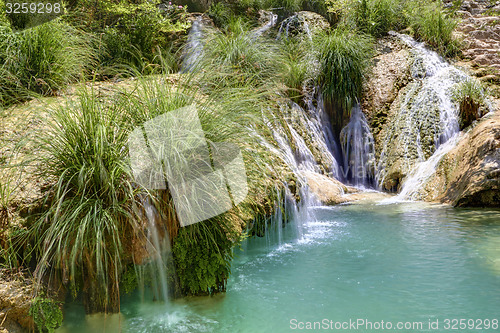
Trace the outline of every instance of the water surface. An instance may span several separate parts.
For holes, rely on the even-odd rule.
[[[287,332],[300,323],[329,321],[342,322],[361,319],[372,322],[422,322],[422,329],[392,330],[397,332],[444,331],[444,319],[500,319],[500,210],[460,210],[445,206],[419,203],[402,203],[387,205],[370,204],[314,208],[315,219],[303,222],[303,238],[298,238],[293,227],[288,226],[278,239],[277,233],[266,238],[254,238],[245,242],[240,249],[236,249],[227,294],[213,297],[192,297],[166,304],[138,301],[137,295],[127,296],[122,300],[122,317],[108,320],[108,327],[119,327],[125,332]],[[69,304],[67,310],[65,325],[60,331],[83,332],[95,331],[104,325],[100,319],[85,318],[81,305]],[[439,330],[429,330],[428,321],[434,322],[439,319]],[[358,326],[357,332],[375,331]],[[477,331],[464,329],[459,332]]]

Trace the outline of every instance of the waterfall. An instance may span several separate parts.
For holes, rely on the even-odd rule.
[[[169,295],[167,273],[168,275],[167,264],[168,256],[171,250],[168,233],[166,229],[162,229],[163,233],[160,232],[159,217],[158,211],[156,209],[149,199],[142,199],[142,203],[148,223],[147,234],[147,250],[149,261],[144,268],[146,270],[145,274],[150,274],[151,284],[154,299],[157,300],[168,301]]]
[[[353,185],[359,187],[369,187],[373,185],[375,166],[374,139],[369,126],[360,106],[356,105],[352,109],[349,123],[341,130],[340,137],[341,144],[344,157],[343,174],[345,179]]]
[[[258,37],[259,36],[263,35],[264,33],[270,29],[277,23],[278,15],[275,14],[271,12],[270,14],[269,12],[269,17],[268,22],[264,25],[258,28],[253,31],[254,36]]]
[[[414,60],[410,70],[414,80],[407,87],[392,125],[385,138],[379,164],[379,172],[377,176],[380,186],[384,181],[388,170],[395,164],[391,162],[391,154],[397,156],[404,167],[407,175],[406,180],[403,184],[398,199],[414,199],[426,180],[435,172],[435,168],[442,156],[456,145],[459,131],[458,114],[458,107],[452,100],[451,96],[454,86],[468,77],[465,73],[449,64],[435,52],[427,49],[423,43],[419,43],[409,36],[396,33],[392,33],[409,46]]]
[[[282,33],[287,39],[290,35],[290,28],[296,29],[297,33],[304,33],[312,41],[312,34],[308,22],[300,17],[298,14],[295,14],[282,21],[278,32],[277,39],[281,39]]]
[[[182,63],[181,69],[180,73],[186,73],[194,70],[197,64],[203,53],[203,28],[202,17],[200,16],[195,20],[193,21],[191,29],[188,35],[187,42],[185,46]]]

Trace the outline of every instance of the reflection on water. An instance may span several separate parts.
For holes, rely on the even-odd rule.
[[[273,237],[250,239],[242,245],[242,250],[237,249],[227,293],[213,297],[188,298],[165,304],[148,302],[140,303],[136,295],[125,296],[122,302],[122,319],[119,324],[114,317],[107,326],[120,327],[123,332],[290,332],[290,320],[307,321],[319,321],[325,318],[338,321],[360,318],[375,321],[424,321],[449,318],[498,318],[500,287],[500,210],[460,210],[445,206],[420,203],[406,203],[389,205],[370,204],[315,208],[316,221],[307,221],[302,239],[295,239],[296,232],[284,230],[281,244],[272,242]],[[99,325],[85,320],[82,307],[74,304],[67,307],[65,325],[60,332],[97,332]]]

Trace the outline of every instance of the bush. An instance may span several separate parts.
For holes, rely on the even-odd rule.
[[[281,74],[280,74],[282,82],[287,86],[289,97],[296,100],[301,96],[302,87],[307,77],[309,64],[308,62],[310,54],[310,43],[307,41],[289,38],[287,39],[283,39],[280,45],[279,61],[281,65]]]
[[[48,130],[40,137],[36,158],[39,166],[39,176],[52,184],[45,194],[47,207],[40,218],[30,228],[31,239],[35,239],[38,256],[37,278],[41,280],[49,271],[54,278],[58,273],[68,277],[74,291],[83,284],[91,301],[90,312],[113,311],[118,306],[119,292],[116,283],[121,271],[121,261],[123,254],[122,239],[139,230],[136,226],[137,216],[134,212],[134,204],[136,189],[132,184],[127,163],[127,129],[131,126],[128,115],[124,111],[123,105],[116,103],[107,104],[99,102],[94,94],[83,93],[77,103],[72,103],[52,112]]]
[[[6,37],[3,51],[0,58],[4,60],[4,64],[0,69],[0,104],[7,104],[23,100],[35,94],[48,95],[53,95],[70,83],[84,77],[94,57],[94,51],[89,45],[90,36],[86,35],[65,23],[57,20],[17,33],[3,32]]]
[[[319,84],[326,102],[331,103],[348,112],[351,108],[360,98],[364,79],[370,64],[373,51],[373,40],[365,35],[353,33],[343,29],[337,29],[331,33],[319,36],[315,42],[318,55],[319,67],[319,74],[317,78]]]
[[[410,26],[415,37],[425,42],[441,54],[445,56],[452,56],[457,55],[460,51],[460,42],[453,37],[453,32],[457,24],[457,21],[449,15],[444,13],[441,6],[433,3],[422,7],[417,7],[412,11],[412,15],[410,21]]]

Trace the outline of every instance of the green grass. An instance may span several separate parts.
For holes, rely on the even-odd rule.
[[[229,271],[232,247],[239,239],[239,230],[256,216],[266,213],[263,202],[273,197],[272,177],[279,178],[280,171],[270,172],[280,159],[262,146],[249,125],[271,138],[263,124],[262,111],[272,105],[271,92],[260,90],[254,85],[229,87],[223,83],[211,86],[208,92],[195,89],[194,82],[203,82],[203,74],[196,78],[188,76],[174,88],[160,79],[139,79],[139,85],[133,93],[124,92],[112,97],[100,98],[93,92],[83,92],[78,100],[51,112],[50,129],[41,134],[35,159],[40,167],[39,176],[51,184],[45,195],[46,210],[29,228],[28,235],[19,240],[25,245],[35,239],[38,266],[35,275],[41,281],[43,277],[66,278],[72,290],[87,290],[85,298],[89,311],[117,312],[119,301],[119,284],[124,266],[130,264],[130,244],[144,237],[141,217],[142,197],[149,196],[161,213],[162,220],[172,236],[176,267],[179,273],[180,289],[186,294],[210,293],[223,290]],[[157,116],[191,104],[197,105],[200,119],[207,139],[214,142],[232,142],[240,147],[246,164],[250,193],[244,203],[227,213],[207,221],[183,228],[179,227],[167,190],[148,191],[134,183],[128,160],[127,139],[131,129]],[[202,256],[195,253],[201,246],[205,249]]]
[[[486,92],[480,82],[474,79],[469,79],[456,85],[452,93],[452,97],[459,105],[459,121],[461,129],[465,128],[471,124],[481,116],[479,113],[480,107],[484,107],[486,103]]]
[[[98,294],[97,309],[103,311],[113,304],[108,301],[119,296],[115,281],[121,272],[123,249],[122,240],[125,235],[138,231],[137,224],[138,218],[134,208],[136,189],[131,182],[125,147],[127,140],[128,119],[122,104],[101,104],[93,93],[84,92],[76,104],[71,104],[53,111],[50,121],[50,130],[41,134],[37,155],[40,176],[53,184],[45,196],[48,207],[30,230],[31,237],[37,240],[38,259],[37,276],[39,280],[46,276],[68,276],[72,288],[80,284]]]
[[[35,95],[53,95],[70,83],[76,81],[84,76],[87,70],[92,63],[94,56],[93,50],[89,45],[91,37],[60,21],[56,20],[18,33],[4,33],[4,43],[1,43],[0,56],[4,63],[0,68],[0,104],[8,104],[18,102]]]
[[[369,68],[371,59],[373,52],[373,41],[368,36],[342,29],[337,29],[331,33],[320,35],[314,43],[318,53],[317,57],[320,65],[319,74],[317,79],[326,101],[331,103],[347,111],[358,101],[361,96],[362,88],[365,76]]]
[[[297,101],[302,94],[302,87],[308,76],[308,69],[311,65],[310,61],[312,56],[311,53],[311,43],[307,40],[299,40],[290,38],[288,39],[283,39],[280,44],[280,56],[279,56],[281,67],[280,80],[286,85],[288,92],[288,96]]]
[[[415,37],[427,43],[431,47],[444,56],[456,56],[460,51],[460,42],[453,36],[453,32],[458,22],[449,14],[444,13],[441,6],[433,3],[425,6],[418,6],[413,9],[410,21],[410,26]]]

